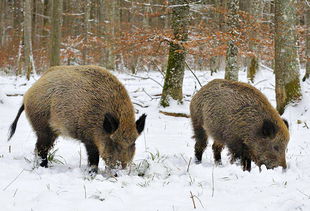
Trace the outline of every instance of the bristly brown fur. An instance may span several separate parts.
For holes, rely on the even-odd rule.
[[[81,141],[85,144],[88,155],[89,165],[97,167],[99,160],[99,153],[109,167],[115,167],[119,163],[124,167],[132,160],[135,150],[135,141],[144,127],[145,114],[140,121],[138,129],[136,125],[134,109],[132,103],[126,90],[119,80],[108,71],[103,68],[96,66],[57,66],[49,69],[26,93],[24,97],[24,103],[26,115],[38,137],[36,148],[38,154],[42,159],[41,166],[47,167],[46,157],[55,140],[59,135],[72,137]]]
[[[288,128],[283,120],[261,92],[254,87],[246,83],[230,81],[221,79],[217,79],[210,82],[199,90],[192,99],[190,106],[191,118],[196,141],[195,152],[197,160],[200,161],[204,150],[207,144],[207,139],[210,135],[214,140],[214,144],[213,148],[216,163],[221,163],[221,158],[220,154],[224,145],[228,147],[233,161],[240,158],[244,170],[251,170],[251,160],[260,166],[265,164],[267,168],[272,168],[279,166],[286,168],[285,152],[289,138]]]

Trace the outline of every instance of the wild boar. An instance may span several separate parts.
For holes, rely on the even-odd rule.
[[[190,111],[195,141],[195,155],[197,163],[201,162],[202,155],[207,145],[208,136],[213,137],[214,143],[212,147],[216,164],[221,164],[221,151],[226,145],[231,156],[231,163],[239,159],[244,170],[251,171],[251,161],[254,161],[259,167],[264,164],[269,169],[279,166],[287,168],[285,154],[289,138],[289,134],[287,121],[282,119],[278,113],[259,90],[249,84],[220,79],[216,79],[203,86],[193,97],[190,104]]]
[[[23,100],[23,104],[19,110],[15,120],[11,125],[9,139],[12,137],[15,132],[18,119],[24,110],[29,121],[37,135],[36,150],[37,155],[41,158],[40,166],[44,167],[48,166],[47,156],[55,141],[58,136],[67,136],[81,141],[85,145],[88,156],[88,164],[91,172],[97,173],[100,154],[108,167],[113,168],[119,165],[124,168],[133,158],[135,151],[135,142],[139,134],[143,131],[146,117],[144,113],[135,123],[135,114],[133,105],[125,88],[117,78],[108,71],[103,68],[96,66],[57,66],[51,68],[37,81],[32,86],[25,94]]]

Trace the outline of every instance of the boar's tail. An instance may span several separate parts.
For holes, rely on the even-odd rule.
[[[14,134],[16,129],[17,123],[21,114],[24,110],[24,103],[20,108],[14,121],[11,125],[9,131],[9,136],[8,141],[11,139]]]

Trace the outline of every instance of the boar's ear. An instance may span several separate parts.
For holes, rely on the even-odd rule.
[[[287,120],[283,118],[282,119],[289,130],[289,125]]]
[[[275,136],[276,134],[276,127],[273,122],[269,121],[271,120],[266,120],[266,118],[263,122],[262,129],[261,127],[261,132],[262,136],[266,138],[267,137],[271,137],[271,138]]]
[[[110,113],[106,113],[104,117],[103,128],[104,129],[106,133],[110,134],[114,133],[117,129],[119,125],[119,121],[114,115]]]
[[[143,114],[136,122],[136,128],[139,134],[143,131],[145,124],[146,114]]]

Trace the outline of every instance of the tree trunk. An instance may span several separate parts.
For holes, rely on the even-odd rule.
[[[103,37],[103,38],[107,37],[104,35],[106,34],[105,29],[105,1],[103,0],[97,0],[99,1],[98,16],[98,33],[99,37]],[[100,59],[99,64],[102,66],[106,65],[105,64],[106,57],[104,56],[106,55],[105,50],[107,48],[103,48],[100,53]]]
[[[209,2],[213,5],[214,9],[209,13],[211,13],[210,16],[211,20],[214,20],[216,24],[216,30],[220,31],[221,29],[222,31],[222,26],[224,22],[224,17],[223,13],[221,13],[218,11],[225,9],[226,9],[226,2],[222,0],[213,0]],[[215,73],[219,71],[222,58],[222,56],[216,55],[214,56],[212,56],[209,61],[209,66],[211,73],[212,76],[214,72]],[[218,40],[216,41],[219,42],[215,44],[218,45],[222,41]]]
[[[0,45],[1,47],[4,43],[5,33],[5,18],[4,20],[5,14],[5,1],[1,1],[0,4]]]
[[[106,37],[107,41],[112,45],[106,47],[105,52],[106,58],[106,62],[105,66],[109,69],[115,69],[116,65],[116,56],[114,52],[113,51],[115,50],[114,43],[115,37],[117,36],[117,32],[119,32],[120,20],[120,13],[119,0],[115,0],[111,1],[109,0],[105,0],[105,14],[106,22],[108,22],[106,29],[107,36]]]
[[[251,57],[246,60],[248,60],[247,71],[247,77],[249,81],[254,82],[254,78],[259,68],[259,59],[257,56],[257,48],[256,43],[257,33],[255,28],[254,27],[256,22],[262,18],[263,2],[260,0],[250,0],[249,12],[251,17],[250,18],[250,24],[252,27],[250,34],[249,43],[249,50],[251,51],[252,55]]]
[[[238,39],[239,35],[237,30],[238,30],[239,17],[238,13],[239,7],[239,0],[231,0],[229,1],[229,5],[228,28],[231,39],[228,42],[228,46],[226,54],[226,60],[225,75],[225,79],[238,81],[238,68],[239,70],[238,63],[238,47],[236,46],[236,42]]]
[[[305,18],[306,30],[305,34],[306,32],[306,72],[304,78],[303,76],[303,81],[304,81],[310,77],[310,9],[308,5],[306,5]]]
[[[181,42],[187,41],[188,35],[189,9],[188,1],[184,0],[173,0],[172,9],[172,21],[171,25],[174,32],[174,41],[170,42],[170,47],[169,52],[168,63],[162,95],[160,104],[164,107],[169,106],[169,101],[170,97],[175,100],[181,103],[183,98],[182,90],[184,74],[185,64],[186,51]]]
[[[24,57],[25,61],[24,64],[24,68],[26,72],[26,77],[29,81],[31,72],[34,71],[34,67],[32,49],[31,30],[32,30],[31,19],[32,21],[31,8],[31,0],[25,0],[24,3]]]
[[[90,0],[86,0],[85,2],[84,13],[84,39],[83,43],[82,58],[83,65],[86,65],[87,63],[87,59],[88,41],[88,34],[90,26],[89,20],[90,18],[91,3]]]
[[[286,105],[290,103],[300,99],[301,95],[299,76],[299,66],[297,50],[296,21],[296,9],[295,0],[275,0],[275,73],[276,93],[277,109],[280,114],[283,114]]]
[[[52,18],[51,22],[52,26],[51,34],[50,57],[50,66],[55,66],[60,65],[60,53],[61,33],[61,27],[62,7],[62,0],[53,0],[52,11]]]
[[[48,27],[50,23],[50,19],[49,19],[51,11],[51,6],[52,0],[44,0],[43,11],[43,30],[42,45],[47,48],[48,48],[49,31]]]

